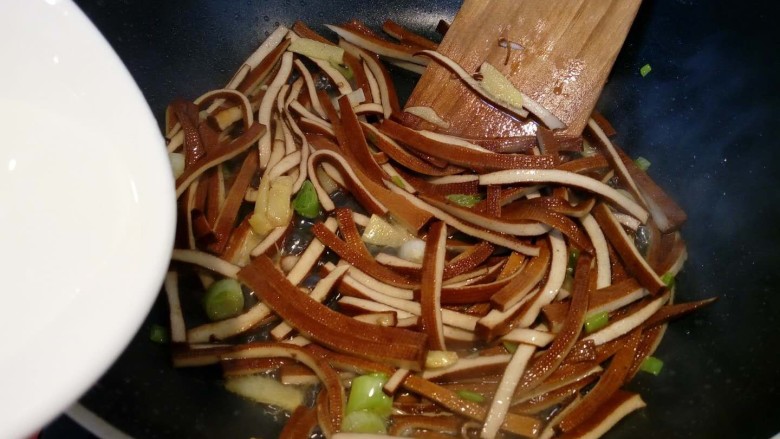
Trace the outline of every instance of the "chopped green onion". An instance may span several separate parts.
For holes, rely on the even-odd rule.
[[[574,280],[572,274],[568,273],[568,269],[567,272],[565,276],[564,281],[561,287],[561,289],[571,292],[573,289],[574,284]]]
[[[177,179],[183,174],[185,165],[185,157],[183,153],[169,153],[169,158],[174,177]]]
[[[157,324],[153,324],[150,329],[150,340],[155,343],[164,344],[169,342],[169,336],[167,328],[163,326]]]
[[[423,258],[424,254],[425,245],[425,241],[415,238],[416,239],[411,239],[403,243],[399,249],[397,255],[399,257],[408,261],[422,263]]]
[[[652,374],[656,376],[659,375],[663,367],[663,361],[657,358],[652,356],[647,356],[643,361],[640,366],[640,370]]]
[[[342,63],[334,62],[333,60],[329,60],[329,64],[335,69],[339,71],[346,79],[350,81],[354,79],[354,73],[348,65]]]
[[[648,75],[652,70],[650,64],[644,64],[640,69],[640,73],[642,77],[644,77]]]
[[[580,254],[580,250],[576,248],[572,247],[569,252],[565,278],[562,288],[568,291],[571,291],[573,287],[573,278],[578,258]]]
[[[290,43],[288,50],[291,52],[300,54],[313,59],[325,60],[333,64],[339,64],[343,62],[344,49],[335,45],[323,43],[318,41],[306,38],[296,38]]]
[[[353,379],[346,407],[346,414],[361,411],[369,411],[383,418],[389,416],[392,411],[393,399],[384,393],[383,388],[388,379],[386,375],[382,374],[372,374],[359,376]]]
[[[514,354],[518,347],[518,345],[517,344],[512,342],[504,341],[502,343],[504,347],[509,353]]]
[[[587,140],[583,140],[583,144],[582,153],[583,157],[591,157],[598,154],[599,153],[597,148],[589,143]]]
[[[605,311],[598,313],[586,318],[584,325],[587,333],[591,333],[596,331],[606,326],[609,322],[609,314]]]
[[[572,248],[569,253],[568,265],[571,266],[575,266],[577,262],[578,258],[580,254],[580,250],[576,248]]]
[[[478,194],[453,194],[445,196],[448,200],[460,206],[470,208],[477,204],[482,200],[482,196]]]
[[[474,402],[479,404],[485,402],[485,397],[481,394],[473,391],[467,390],[458,390],[457,393],[461,399],[472,402]]]
[[[345,432],[375,434],[387,434],[385,419],[373,412],[365,410],[361,410],[349,413],[343,418],[341,428]]]
[[[391,181],[398,187],[402,189],[405,189],[405,185],[403,180],[400,176],[396,175],[394,175],[391,177]]]
[[[406,242],[415,238],[401,225],[392,223],[378,215],[372,214],[362,233],[361,238],[364,243],[379,246],[385,246],[398,248]]]
[[[495,67],[488,62],[484,62],[479,68],[479,73],[481,77],[478,81],[484,91],[495,100],[507,104],[511,107],[520,109],[523,105],[523,94],[514,85],[510,80]]]
[[[651,165],[650,161],[643,157],[639,156],[634,161],[636,166],[643,171],[647,171]]]
[[[453,351],[429,350],[426,357],[425,367],[426,369],[433,368],[437,368],[448,367],[454,364],[458,361],[459,357],[457,353]]]
[[[574,272],[580,252],[580,250],[576,248],[572,248],[569,252],[568,262],[567,269],[567,274],[572,275],[573,277]]]
[[[210,320],[214,321],[223,320],[238,315],[243,311],[244,305],[244,296],[239,282],[233,279],[223,279],[213,283],[207,290],[203,300],[204,309]]]
[[[242,375],[230,377],[224,383],[226,390],[263,404],[267,404],[277,406],[287,411],[292,412],[299,406],[304,404],[305,395],[303,389],[297,386],[286,385],[269,376],[257,374],[250,375]]]
[[[320,207],[318,197],[315,189],[311,181],[307,179],[303,183],[293,202],[293,207],[298,214],[306,218],[312,219],[318,216]]]
[[[675,285],[675,278],[674,274],[670,273],[665,273],[661,278],[662,282],[669,288],[673,288]]]

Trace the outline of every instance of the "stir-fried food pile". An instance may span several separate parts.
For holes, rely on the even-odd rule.
[[[356,22],[332,28],[340,39],[334,44],[301,23],[276,29],[239,69],[227,85],[194,99],[172,101],[166,115],[166,135],[174,169],[179,207],[179,238],[165,287],[170,306],[170,338],[176,367],[221,365],[228,390],[291,412],[281,437],[302,439],[318,431],[327,438],[369,437],[374,433],[402,437],[595,437],[644,404],[640,396],[621,388],[641,370],[657,374],[663,364],[653,354],[670,320],[705,305],[708,301],[673,304],[674,280],[687,255],[679,229],[686,215],[643,171],[644,162],[632,160],[609,139],[616,133],[606,120],[595,113],[582,137],[557,137],[561,122],[518,90],[489,63],[471,74],[436,50],[436,44],[388,20],[383,29],[394,41]],[[428,107],[401,109],[386,63],[419,73],[429,61],[440,63],[497,110],[537,123],[535,136],[469,139],[446,135],[448,123]],[[419,117],[439,130],[416,130],[407,122]],[[195,313],[182,311],[195,300],[200,306]]]

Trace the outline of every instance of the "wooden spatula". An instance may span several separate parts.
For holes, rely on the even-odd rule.
[[[498,69],[521,91],[549,110],[567,126],[559,134],[566,135],[579,135],[585,126],[636,14],[641,0],[465,0],[439,47],[438,51],[454,60],[469,72],[475,72],[484,61]],[[466,137],[486,138],[529,134],[529,124],[502,113],[483,101],[448,70],[435,62],[431,62],[408,101],[407,106],[429,106],[451,124],[448,133]],[[406,122],[418,128],[437,129],[434,125],[412,116],[406,116]]]

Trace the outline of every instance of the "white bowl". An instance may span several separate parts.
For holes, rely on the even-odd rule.
[[[0,130],[0,280],[0,438],[21,437],[42,426],[79,397],[112,364],[135,333],[159,291],[171,252],[175,225],[175,201],[173,181],[162,137],[144,98],[124,66],[94,26],[72,2],[59,0],[5,0],[0,15]]]

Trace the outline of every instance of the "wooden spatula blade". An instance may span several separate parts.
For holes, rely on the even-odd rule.
[[[458,13],[439,47],[438,51],[450,57],[470,72],[476,72],[483,62],[488,62],[501,71],[517,88],[549,110],[568,126],[559,134],[579,136],[584,128],[637,12],[641,0],[466,0]],[[429,106],[451,124],[448,133],[477,138],[524,135],[533,130],[530,124],[502,113],[478,97],[448,70],[433,61],[426,70],[406,106]],[[406,115],[404,121],[418,128],[433,129],[437,127],[418,118]],[[503,39],[507,48],[498,44]]]

